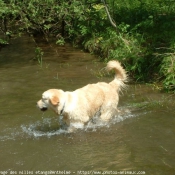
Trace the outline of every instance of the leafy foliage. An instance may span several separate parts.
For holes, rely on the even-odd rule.
[[[174,78],[175,76],[174,65],[175,29],[175,1],[155,0],[135,0],[131,1],[125,0],[108,0],[104,1],[94,0],[25,0],[0,0],[0,44],[6,44],[11,37],[18,36],[26,31],[35,38],[38,34],[44,36],[48,42],[50,36],[54,36],[56,44],[63,45],[66,41],[70,41],[74,43],[74,45],[80,45],[90,52],[98,54],[103,60],[107,61],[111,59],[119,59],[124,65],[132,78],[137,81],[143,81],[150,82],[161,81],[164,88],[168,91],[174,90],[175,86]],[[115,21],[117,27],[115,28],[110,24],[109,16],[106,12],[106,8],[108,8],[112,20]],[[107,2],[105,4],[101,2]]]

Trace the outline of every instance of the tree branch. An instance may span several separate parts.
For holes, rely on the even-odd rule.
[[[109,20],[112,26],[118,31],[117,27],[115,23],[111,17],[111,15],[110,14],[106,3],[105,0],[101,0],[104,5],[105,9],[106,12]]]

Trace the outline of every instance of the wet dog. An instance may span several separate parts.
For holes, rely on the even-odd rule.
[[[50,89],[46,91],[42,94],[42,99],[37,102],[37,106],[43,111],[47,110],[49,108],[56,112],[57,115],[62,116],[65,123],[69,126],[74,123],[80,123],[83,125],[87,123],[90,119],[97,115],[104,121],[108,121],[112,117],[116,115],[118,111],[117,107],[119,100],[119,92],[125,85],[126,79],[127,81],[127,76],[126,72],[118,61],[109,61],[107,64],[107,70],[115,70],[115,76],[114,80],[108,83],[103,82],[99,82],[95,84],[89,84],[81,88],[71,92],[67,91],[66,92],[60,89]]]

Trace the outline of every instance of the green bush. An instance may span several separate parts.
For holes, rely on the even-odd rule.
[[[64,45],[64,43],[68,41],[74,43],[74,45],[81,45],[87,50],[100,56],[105,61],[112,59],[116,59],[120,60],[127,70],[133,80],[141,82],[161,82],[165,90],[174,91],[174,77],[175,75],[174,68],[175,24],[174,16],[175,16],[175,1],[153,0],[135,0],[131,1],[125,0],[106,0],[106,5],[101,1],[87,0],[89,1],[73,0],[24,0],[0,0],[0,44],[7,43],[11,37],[18,36],[22,33],[26,32],[35,38],[38,34],[44,36],[48,42],[50,36],[54,36],[55,42],[59,45]],[[111,20],[107,14],[105,7],[108,8]],[[112,19],[116,26],[110,24]]]

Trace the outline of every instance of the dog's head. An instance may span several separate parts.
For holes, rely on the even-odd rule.
[[[50,89],[46,91],[42,94],[42,99],[37,102],[37,106],[41,111],[45,111],[49,108],[53,110],[58,114],[59,114],[59,115],[63,113],[64,108],[65,104],[65,98],[64,91],[55,89]]]

